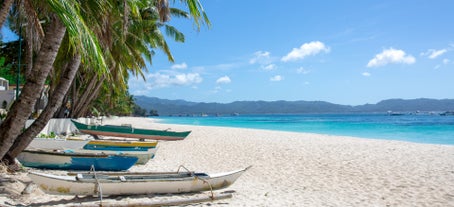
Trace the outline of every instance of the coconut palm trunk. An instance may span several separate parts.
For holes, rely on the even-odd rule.
[[[79,112],[79,117],[87,114],[89,109],[90,103],[92,103],[98,96],[101,88],[105,79],[105,76],[103,76],[102,75],[101,80],[98,81],[96,86],[92,91],[85,101],[82,107]]]
[[[4,157],[24,127],[26,121],[30,116],[37,99],[38,99],[43,88],[46,78],[51,70],[66,30],[65,26],[61,23],[59,19],[54,16],[50,23],[49,28],[46,32],[45,39],[39,52],[32,71],[31,71],[30,76],[26,77],[26,82],[22,90],[19,98],[15,101],[6,118],[0,126],[0,159]]]
[[[5,22],[7,17],[9,13],[9,10],[13,4],[14,0],[4,0],[2,6],[0,10],[0,27],[3,26],[4,22]]]
[[[29,145],[33,138],[37,136],[40,132],[46,125],[61,104],[65,96],[68,91],[78,69],[80,65],[81,61],[80,55],[75,55],[70,61],[67,68],[65,69],[57,86],[50,97],[51,98],[41,114],[33,123],[33,124],[24,131],[15,141],[5,158],[10,161],[17,157],[17,155]]]
[[[73,94],[74,100],[71,113],[73,117],[74,118],[79,117],[81,116],[80,112],[83,107],[83,105],[88,97],[91,92],[92,94],[92,92],[96,85],[99,80],[99,77],[95,74],[93,74],[91,78],[92,79],[86,79],[86,81],[90,81],[89,82],[85,82],[85,80],[82,80],[83,82],[79,83],[83,85],[88,83],[88,84],[85,88],[85,90],[81,93],[77,93],[81,95],[77,96],[76,95],[78,94]]]

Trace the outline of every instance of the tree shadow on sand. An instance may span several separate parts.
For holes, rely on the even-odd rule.
[[[172,194],[158,194],[136,195],[124,195],[102,196],[102,203],[108,203],[109,206],[114,206],[116,202],[118,205],[128,203],[135,203],[139,204],[142,203],[153,202],[157,203],[175,199],[177,199],[173,197],[192,199],[203,196],[207,198],[211,197],[211,193],[201,192],[203,193],[194,193]],[[85,196],[81,197],[75,196],[74,198],[68,199],[54,200],[45,202],[33,203],[28,204],[27,206],[35,207],[44,206],[64,205],[73,206],[88,205],[88,204],[101,206],[101,198],[94,196]],[[232,193],[236,192],[231,190],[217,193],[218,195],[234,194]],[[223,204],[229,204],[218,200],[212,200],[217,201],[216,205]],[[209,202],[210,200],[204,201]],[[195,203],[200,203],[199,201]]]

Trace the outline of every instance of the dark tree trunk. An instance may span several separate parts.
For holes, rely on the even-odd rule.
[[[98,97],[99,93],[105,79],[105,76],[102,76],[102,77],[98,82],[96,86],[92,91],[88,97],[85,101],[82,108],[80,112],[82,116],[88,115],[87,114],[87,110],[88,112],[90,103]]]
[[[67,109],[66,105],[68,101],[69,97],[69,91],[65,96],[61,104],[55,113],[53,117],[56,118],[68,118],[65,115],[65,113]]]
[[[9,10],[13,4],[14,0],[4,0],[2,6],[0,10],[0,27],[3,26],[4,22],[5,22],[7,17],[9,13]]]
[[[32,125],[23,132],[16,140],[13,145],[10,149],[7,155],[7,159],[14,160],[20,152],[22,152],[30,143],[40,132],[46,125],[61,104],[70,86],[79,67],[81,60],[80,54],[70,59],[70,63],[64,71],[58,84],[52,94],[47,105],[39,117],[34,121]]]
[[[77,97],[77,101],[74,102],[72,109],[72,117],[74,118],[79,117],[84,115],[81,112],[86,105],[87,102],[86,101],[93,92],[95,88],[99,81],[102,81],[96,76],[98,75],[93,75],[91,79],[85,89],[81,95]]]
[[[32,70],[33,66],[33,38],[30,36],[32,35],[30,31],[27,31],[27,40],[25,44],[26,48],[25,59],[26,60],[25,75],[26,77],[29,76]]]
[[[22,90],[19,98],[14,103],[5,119],[0,126],[0,157],[2,160],[24,127],[26,121],[32,113],[35,104],[44,86],[46,78],[51,70],[66,30],[65,26],[60,21],[58,18],[53,18],[46,33],[45,39],[40,50],[30,76],[26,77],[26,82]]]

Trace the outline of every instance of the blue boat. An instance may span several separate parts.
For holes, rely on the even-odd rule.
[[[99,153],[95,152],[91,153],[87,152],[82,153],[69,150],[63,150],[27,149],[20,153],[17,158],[23,166],[37,168],[61,170],[82,170],[86,171],[90,170],[93,165],[96,171],[122,171],[127,170],[135,164],[138,160],[138,158],[133,156],[127,156]]]

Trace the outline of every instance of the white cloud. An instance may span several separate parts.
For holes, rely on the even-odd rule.
[[[416,61],[414,57],[410,55],[408,55],[402,50],[398,50],[391,48],[386,50],[385,51],[384,49],[382,53],[378,54],[372,59],[368,62],[367,67],[377,67],[386,65],[391,63],[395,63],[412,64]]]
[[[191,85],[199,83],[203,81],[202,77],[197,73],[184,73],[166,74],[158,72],[156,73],[150,74],[147,76],[147,80],[146,84],[148,89],[165,88],[163,87],[178,86]]]
[[[260,63],[264,64],[262,63],[269,63],[270,56],[270,52],[264,51],[258,51],[254,53],[254,57],[248,62],[251,64]]]
[[[427,56],[431,59],[434,59],[442,55],[448,51],[447,49],[436,50],[434,49],[430,49],[426,52],[420,54],[423,56]]]
[[[443,58],[443,64],[447,64],[451,61],[450,60],[445,58],[444,60]]]
[[[222,88],[219,86],[217,86],[212,90],[209,92],[215,94],[220,92]]]
[[[275,64],[271,64],[267,65],[263,65],[260,67],[264,70],[269,71],[273,70],[277,68]]]
[[[175,64],[171,66],[171,69],[186,69],[188,67],[186,63],[184,62],[180,64]]]
[[[295,61],[300,59],[304,59],[307,56],[311,55],[315,55],[321,52],[329,53],[330,49],[329,47],[325,46],[325,44],[319,41],[314,41],[312,42],[306,43],[302,45],[298,48],[293,48],[292,51],[285,56],[281,58],[281,61],[285,62],[290,61]]]
[[[366,77],[368,77],[372,75],[368,72],[363,72],[362,75]]]
[[[270,81],[279,81],[283,80],[283,77],[279,75],[277,75],[272,77],[271,76]]]
[[[224,76],[222,77],[218,79],[217,79],[216,83],[221,84],[226,84],[231,82],[231,80],[228,76]]]
[[[430,59],[434,59],[443,54],[448,51],[445,49],[440,50],[432,51],[432,52],[429,56]]]
[[[298,72],[296,73],[302,74],[306,74],[310,73],[310,71],[305,69],[306,68],[301,67],[296,70]]]

